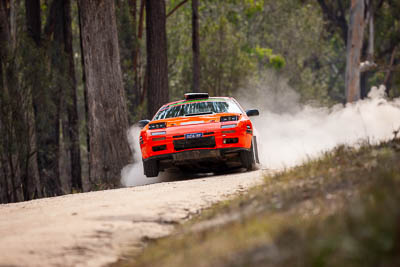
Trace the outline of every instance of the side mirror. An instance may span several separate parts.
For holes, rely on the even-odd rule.
[[[246,115],[250,117],[251,116],[257,116],[259,115],[259,111],[256,109],[250,109],[252,110],[247,110],[246,113]]]
[[[138,124],[140,128],[144,128],[150,121],[151,120],[140,120],[138,123]]]

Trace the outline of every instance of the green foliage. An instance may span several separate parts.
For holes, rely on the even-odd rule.
[[[258,46],[256,46],[253,50],[254,54],[258,57],[259,60],[262,60],[267,57],[271,57],[272,55],[272,49],[266,48],[262,48]]]
[[[315,2],[284,0],[280,1],[264,0],[229,0],[223,1],[205,0],[200,2],[199,11],[201,61],[200,89],[212,94],[229,95],[249,86],[249,81],[264,80],[265,70],[273,70],[289,82],[288,83],[301,97],[302,102],[311,102],[330,105],[344,100],[344,80],[346,48],[340,30],[327,23],[319,6]],[[190,0],[167,19],[169,74],[171,100],[181,99],[183,94],[192,90],[191,8]],[[376,44],[378,64],[387,66],[391,51],[379,55],[400,37],[398,29],[399,17],[393,8],[398,4],[393,3],[389,5],[385,2],[376,15]],[[129,51],[130,44],[125,40],[132,34],[130,24],[123,23],[128,15],[127,1],[122,1],[118,12],[121,50]],[[136,86],[133,80],[129,61],[132,57],[127,53],[123,53],[122,64],[124,71],[124,79],[128,92],[133,93],[128,89]],[[383,71],[370,75],[367,87],[382,83],[385,77]],[[398,95],[400,91],[397,75],[392,75],[392,87],[390,92],[392,96]],[[177,0],[167,1],[167,11],[171,10],[181,2]],[[338,2],[327,2],[333,8],[338,8]],[[348,6],[348,1],[343,1],[344,6]],[[144,52],[144,41],[141,46]],[[142,57],[142,63],[146,58]]]
[[[244,2],[245,8],[244,13],[247,18],[249,18],[249,19],[263,11],[263,9],[264,1],[260,0],[245,0]]]
[[[253,49],[249,49],[250,54],[255,55],[257,58],[260,64],[267,67],[271,67],[276,70],[278,71],[282,69],[285,65],[286,64],[285,60],[281,55],[277,55],[273,54],[272,49],[266,48],[262,48],[258,46],[257,46]]]
[[[328,96],[331,88],[335,88],[341,92],[343,91],[342,80],[341,76],[336,77],[332,75],[332,68],[340,69],[344,64],[344,47],[335,48],[330,46],[328,41],[324,37],[325,30],[321,15],[318,9],[311,5],[290,1],[265,1],[263,16],[254,20],[251,24],[254,32],[250,36],[256,40],[263,40],[260,46],[271,48],[276,55],[283,55],[285,62],[281,75],[285,76],[289,81],[289,85],[300,94],[304,102],[311,100],[316,100],[320,102],[327,102],[340,99],[330,99]],[[273,66],[280,66],[280,60],[276,58]],[[342,61],[337,59],[341,57]],[[335,78],[330,81],[331,77]]]
[[[273,67],[274,69],[278,70],[282,69],[285,65],[286,64],[284,58],[282,56],[278,55],[275,55],[270,57],[270,63]]]
[[[229,95],[248,86],[248,81],[264,79],[263,73],[267,70],[272,69],[289,81],[289,86],[299,93],[303,102],[311,100],[321,103],[329,104],[343,101],[344,88],[345,47],[338,34],[327,35],[321,11],[316,6],[298,1],[246,0],[238,0],[220,1],[206,0],[200,2],[200,9],[201,89],[215,95]],[[170,87],[172,99],[180,99],[184,92],[190,91],[192,75],[191,38],[191,6],[187,4],[167,19],[168,50]],[[168,5],[167,10],[171,10],[178,2],[172,0]]]
[[[399,1],[394,1],[392,2],[384,2],[380,8],[376,11],[375,18],[375,52],[374,59],[381,68],[375,71],[369,73],[368,86],[382,84],[386,77],[387,73],[385,69],[389,67],[392,54],[395,48],[400,42],[400,15],[398,11],[400,7]],[[391,75],[391,79],[389,81],[389,95],[392,97],[400,97],[400,82],[399,75],[395,75],[398,73],[398,69],[394,69]],[[396,48],[394,56],[395,59],[400,57],[400,49]]]
[[[271,68],[279,71],[285,67],[286,62],[283,56],[272,52],[272,49],[262,47],[257,43],[250,42],[248,37],[250,33],[245,29],[247,24],[256,14],[261,15],[264,5],[264,1],[209,1],[200,2],[200,15],[201,81],[201,90],[207,91],[213,95],[229,95],[246,86],[249,79],[254,79],[258,68]],[[186,5],[167,20],[168,51],[169,65],[170,90],[173,99],[180,99],[184,92],[190,91],[192,74],[191,69],[191,30],[190,26],[191,18],[191,5]],[[167,9],[172,9],[172,4]]]
[[[200,11],[201,15],[200,26],[200,45],[201,53],[200,57],[201,67],[201,90],[206,91],[213,95],[221,95],[230,94],[245,83],[247,79],[255,69],[255,63],[250,54],[241,48],[246,46],[245,35],[236,28],[237,24],[240,23],[240,15],[233,9],[231,4],[221,1],[211,1],[206,3],[201,2]],[[191,18],[191,8],[189,4],[181,8],[179,12],[168,18],[167,25],[169,69],[169,76],[172,99],[181,99],[184,92],[190,91],[192,74],[191,67],[191,30],[190,26]]]

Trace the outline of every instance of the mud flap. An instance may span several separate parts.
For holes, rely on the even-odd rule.
[[[257,139],[256,136],[253,136],[253,149],[255,161],[258,165],[260,163],[258,153]]]

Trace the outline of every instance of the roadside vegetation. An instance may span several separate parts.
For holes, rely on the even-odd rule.
[[[363,144],[358,148],[341,146],[317,159],[295,168],[273,175],[266,176],[263,184],[232,200],[217,204],[178,228],[174,235],[158,240],[151,241],[140,255],[128,255],[114,266],[189,266],[193,267],[208,266],[370,266],[400,266],[400,186],[400,139],[395,139],[378,145]]]

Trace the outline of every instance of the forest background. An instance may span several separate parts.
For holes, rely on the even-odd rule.
[[[132,158],[126,138],[126,129],[140,119],[151,118],[159,107],[166,102],[181,99],[184,93],[200,91],[216,96],[225,96],[254,93],[266,84],[273,85],[277,79],[285,81],[299,96],[301,102],[317,106],[326,106],[355,101],[366,96],[370,86],[384,84],[389,98],[400,97],[399,55],[400,33],[400,2],[395,0],[223,0],[97,0],[0,0],[0,204],[78,192],[119,187],[120,171]]]

